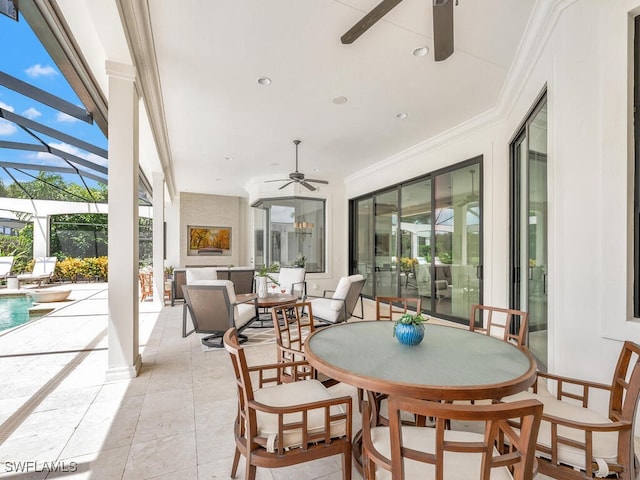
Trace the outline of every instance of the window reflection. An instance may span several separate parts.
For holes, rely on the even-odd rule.
[[[308,273],[325,271],[325,200],[298,198],[278,198],[261,200],[254,204],[257,213],[255,222],[256,240],[255,251],[256,265],[277,263],[283,266],[300,266],[302,261]]]

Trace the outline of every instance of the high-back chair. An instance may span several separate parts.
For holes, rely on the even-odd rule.
[[[222,337],[227,328],[234,327],[238,329],[238,334],[243,342],[248,338],[240,333],[258,316],[257,300],[254,296],[242,302],[237,301],[232,281],[227,280],[210,280],[205,284],[199,284],[183,285],[183,291],[184,299],[182,336],[185,337],[193,332],[210,334],[202,339],[202,343],[209,347],[222,347]],[[194,327],[191,331],[187,332],[187,311],[190,316]]]
[[[368,421],[370,408],[368,401],[363,404],[363,465],[366,479],[441,480],[453,479],[476,480],[502,479],[533,480],[535,468],[535,441],[542,414],[542,404],[535,400],[525,400],[517,402],[482,405],[440,403],[395,396],[389,396],[390,425],[371,428]],[[418,416],[435,418],[435,428],[408,426],[401,421],[401,411]],[[479,422],[483,429],[482,433],[449,429],[449,425],[457,426],[451,421]],[[507,422],[514,418],[520,418],[522,428],[517,432]]]
[[[305,268],[297,267],[293,268],[287,267],[283,267],[279,269],[278,280],[280,288],[285,290],[289,294],[294,295],[299,298],[303,298],[307,293],[306,282],[305,280],[306,272]]]
[[[522,392],[504,399],[510,401],[523,399],[537,399],[545,405],[537,443],[539,472],[556,479],[584,480],[616,474],[620,480],[635,480],[638,475],[638,461],[634,452],[634,440],[635,420],[640,390],[640,345],[629,341],[624,341],[610,385],[593,382],[546,373],[538,372],[538,377],[546,381],[548,386],[555,386],[556,395],[552,395],[549,391],[538,388],[536,393]],[[609,397],[608,414],[603,414],[591,405],[598,392],[606,392]]]
[[[311,300],[315,319],[322,322],[334,324],[348,320],[352,316],[359,318],[363,318],[363,308],[362,291],[364,286],[365,280],[362,275],[358,274],[340,278],[338,285],[335,290],[324,290],[323,297],[318,297]],[[360,316],[353,313],[359,301],[360,305]],[[332,296],[327,295],[332,292]]]
[[[306,360],[304,352],[304,341],[315,330],[312,306],[310,302],[297,302],[297,303],[278,306],[271,309],[274,328],[276,333],[277,357],[277,362],[294,362]],[[292,371],[284,370],[280,371],[281,382],[289,382],[296,378],[302,378],[306,377],[318,379],[327,387],[334,385],[337,381],[317,371],[306,363],[293,375]]]
[[[391,320],[395,321],[410,310],[417,313],[421,312],[422,299],[418,297],[414,298],[408,297],[400,297],[376,296],[376,320]]]
[[[245,479],[255,480],[257,467],[274,468],[283,467],[337,455],[342,455],[343,480],[351,480],[351,461],[352,401],[350,396],[334,397],[319,381],[312,379],[281,383],[277,372],[286,369],[294,372],[306,362],[289,362],[249,367],[243,350],[239,343],[235,329],[229,329],[224,335],[223,342],[233,364],[238,397],[238,415],[234,424],[236,447],[230,477],[235,478],[241,455],[245,458]],[[252,374],[258,378],[257,388],[252,384]],[[266,383],[277,384],[264,389]]]
[[[211,281],[218,280],[217,268],[213,267],[192,267],[186,269],[186,284],[189,285],[198,284],[202,284]],[[221,279],[226,280],[226,277]]]
[[[228,272],[229,280],[233,282],[236,294],[248,294],[254,292],[254,283],[255,269],[252,267],[229,267]]]
[[[148,298],[153,296],[153,272],[139,272],[138,277],[139,277],[140,295],[139,301],[142,302]]]
[[[526,338],[528,326],[528,313],[523,311],[486,305],[473,304],[471,308],[469,327],[471,331],[476,331],[502,339],[522,347],[526,346]]]

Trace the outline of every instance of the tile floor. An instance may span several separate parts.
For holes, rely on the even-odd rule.
[[[196,334],[181,339],[182,305],[162,307],[151,302],[142,303],[140,309],[140,337],[143,366],[140,375],[133,380],[105,383],[106,359],[107,293],[105,284],[80,284],[73,286],[72,300],[51,314],[8,333],[0,334],[0,479],[32,480],[53,479],[203,479],[228,478],[234,449],[232,426],[236,410],[236,396],[229,360],[224,351],[204,351]],[[303,465],[273,470],[258,469],[257,480],[317,479],[330,480],[342,478],[339,456]],[[245,349],[250,363],[266,363],[275,359],[275,345],[259,345]],[[356,395],[355,388],[341,384],[331,388],[338,394]],[[242,460],[237,477],[244,478]],[[355,418],[354,432],[359,428],[360,418]],[[353,479],[362,478],[354,468]],[[368,302],[367,311],[372,312],[372,302]],[[538,474],[537,480],[547,478]]]

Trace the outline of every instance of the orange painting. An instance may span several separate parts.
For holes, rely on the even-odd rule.
[[[189,244],[189,248],[188,255],[231,255],[231,227],[216,227],[194,226],[188,226]]]

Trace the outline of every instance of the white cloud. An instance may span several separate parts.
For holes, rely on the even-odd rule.
[[[9,136],[14,134],[17,132],[17,128],[15,124],[6,120],[2,119],[0,119],[0,136]]]
[[[78,121],[78,119],[62,112],[58,112],[56,119],[58,122],[67,123],[74,123]]]
[[[49,146],[76,156],[90,161],[98,165],[107,166],[107,159],[101,157],[97,155],[83,151],[72,145],[65,143],[50,143]],[[32,156],[32,158],[44,161],[55,159],[59,159],[59,157],[50,154],[46,152],[38,152]]]
[[[35,108],[34,107],[30,107],[22,113],[22,115],[32,120],[41,116],[43,114]]]
[[[56,76],[58,73],[53,67],[49,66],[44,66],[37,64],[26,69],[25,72],[27,75],[33,78],[44,76]]]
[[[13,107],[9,105],[4,103],[5,102],[0,101],[0,108],[2,108],[8,111],[13,112],[14,112],[14,108]]]

